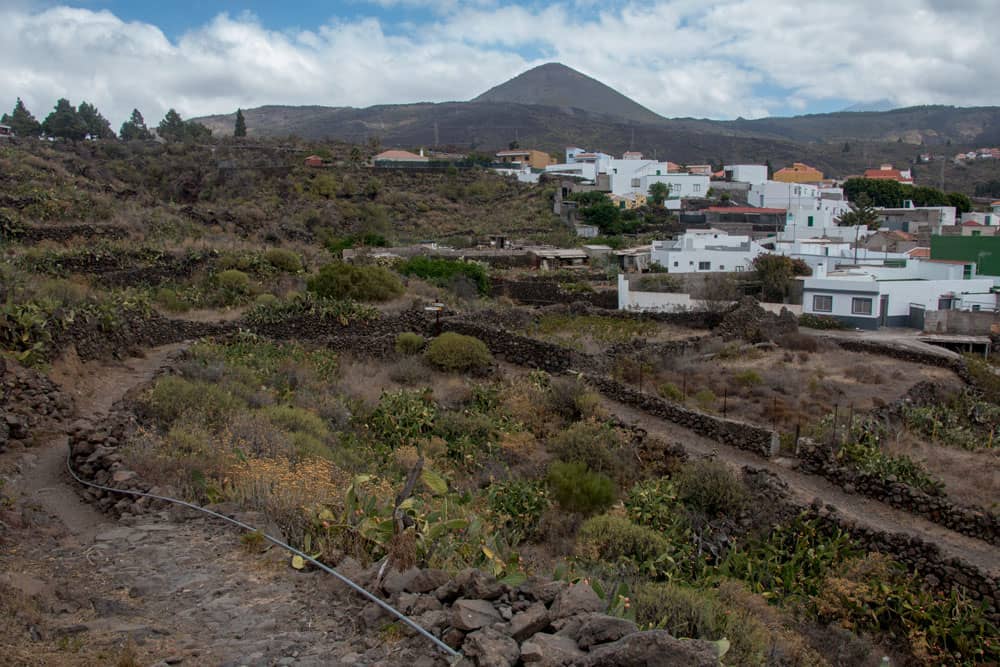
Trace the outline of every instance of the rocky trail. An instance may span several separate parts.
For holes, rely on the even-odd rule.
[[[381,635],[376,628],[389,624],[383,619],[369,627],[364,622],[367,602],[348,594],[343,585],[321,572],[297,572],[290,569],[284,552],[251,553],[240,541],[239,532],[188,511],[169,510],[123,522],[113,521],[79,499],[65,470],[66,435],[53,432],[38,446],[2,454],[15,472],[4,492],[14,503],[3,515],[6,530],[0,534],[0,588],[12,617],[0,624],[0,665],[290,665],[441,664],[432,647]],[[171,345],[150,350],[144,358],[53,372],[76,397],[77,413],[98,421],[129,390],[150,380],[182,345]],[[261,517],[248,513],[242,519],[261,524]]]
[[[937,544],[944,556],[961,558],[984,572],[996,576],[1000,575],[1000,553],[995,546],[951,530],[919,517],[874,500],[848,493],[822,477],[803,473],[793,469],[794,461],[782,457],[766,460],[751,453],[705,438],[682,427],[616,401],[603,397],[602,402],[611,413],[626,422],[633,423],[646,430],[649,435],[682,445],[689,454],[697,456],[715,455],[721,460],[737,468],[744,466],[763,469],[775,474],[788,484],[793,499],[807,505],[817,498],[825,505],[833,505],[840,514],[858,524],[875,530],[908,534]]]

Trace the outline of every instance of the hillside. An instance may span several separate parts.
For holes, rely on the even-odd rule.
[[[537,105],[567,109],[581,109],[589,112],[642,123],[659,122],[665,119],[604,84],[560,63],[548,63],[529,70],[506,82],[490,89],[471,101],[485,103],[504,102],[529,105]]]

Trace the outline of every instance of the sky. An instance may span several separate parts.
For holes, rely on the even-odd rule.
[[[281,2],[84,0],[64,3],[41,0],[0,0],[0,110],[11,110],[17,97],[41,120],[61,97],[92,102],[117,127],[137,107],[153,125],[172,107],[186,118],[269,104],[350,106],[468,99],[532,67],[555,60],[596,78],[663,116],[728,119],[829,112],[859,103],[888,100],[898,107],[920,104],[1000,105],[1000,58],[995,57],[1000,0],[644,0],[636,2],[621,0],[364,0]]]

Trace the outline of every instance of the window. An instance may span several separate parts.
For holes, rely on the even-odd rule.
[[[694,184],[693,187],[693,191],[696,192],[700,192],[701,190],[701,185],[699,184]]]
[[[975,230],[971,232],[971,236],[976,237],[980,236],[982,232],[978,231]]]
[[[719,268],[720,272],[721,271],[725,270],[725,266],[720,264],[718,268]]]
[[[735,271],[737,272],[741,272],[745,271],[745,267],[741,265],[739,265],[735,267]]]
[[[832,295],[813,295],[813,312],[832,312]]]
[[[678,261],[674,261],[673,265],[676,269],[679,265],[679,263]]]
[[[814,226],[814,216],[808,216],[807,221],[807,226],[811,227]]]
[[[661,175],[661,170],[657,169],[659,170],[656,170],[656,175],[659,176]]]
[[[856,298],[858,297],[852,299],[852,314],[871,316],[872,314],[872,298]]]
[[[698,266],[698,270],[706,270],[704,271],[710,270],[711,267],[710,262],[706,261],[699,261]]]
[[[981,310],[981,305],[979,304],[973,304],[972,307],[972,311],[975,312],[980,312]]]
[[[938,310],[950,310],[952,307],[952,298],[939,298],[938,303]]]

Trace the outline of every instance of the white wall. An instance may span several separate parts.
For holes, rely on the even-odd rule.
[[[634,291],[629,289],[629,283],[624,274],[619,274],[618,281],[618,301],[620,310],[651,312],[673,312],[705,308],[709,304],[702,300],[691,299],[690,294]],[[800,315],[802,311],[801,306],[782,304],[761,303],[761,306],[767,311],[779,314],[782,308],[786,308],[796,315]]]
[[[670,273],[722,272],[749,271],[755,258],[766,251],[759,245],[746,236],[730,236],[712,229],[706,232],[685,234],[672,241],[653,241],[650,261],[660,263]],[[708,262],[709,268],[699,268],[703,262]]]
[[[651,185],[659,182],[670,185],[669,200],[677,200],[677,208],[679,208],[679,199],[684,198],[705,198],[711,186],[710,177],[701,175],[676,173],[668,174],[664,169],[661,175],[648,174],[641,178],[639,191],[647,194]]]
[[[987,213],[979,212],[971,212],[963,213],[961,217],[961,222],[963,223],[971,220],[981,225],[993,227],[1000,225],[1000,215],[992,211]]]
[[[748,183],[752,185],[765,183],[768,179],[768,170],[766,165],[744,164],[739,165],[725,165],[724,170],[732,181]]]
[[[592,181],[596,179],[597,169],[596,164],[580,162],[582,163],[568,163],[549,165],[545,167],[545,172],[563,175],[580,177],[584,179]]]
[[[820,196],[818,187],[804,184],[767,181],[764,183],[751,185],[748,195],[748,204],[755,207],[774,208],[782,208],[786,209],[799,206],[817,206]]]

